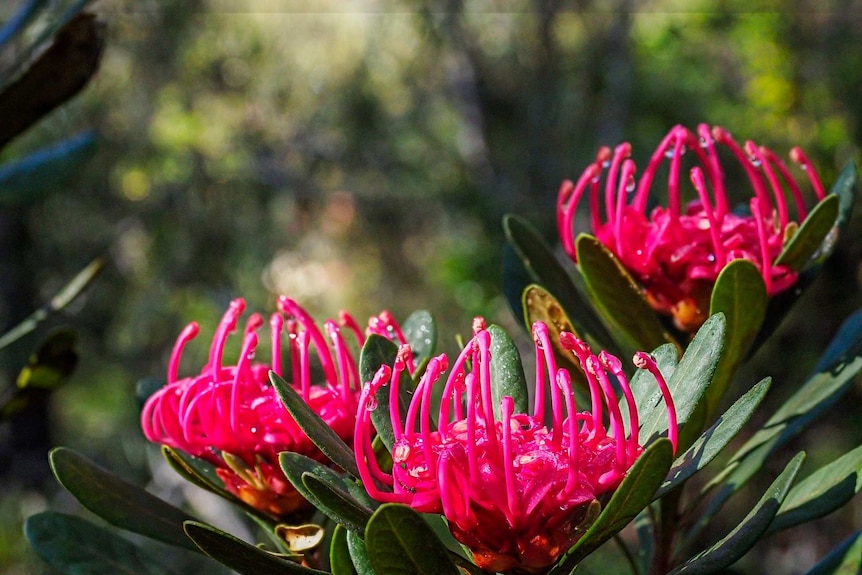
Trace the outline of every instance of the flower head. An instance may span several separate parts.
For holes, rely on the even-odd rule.
[[[447,355],[432,358],[417,386],[403,424],[398,399],[399,380],[409,349],[404,345],[392,368],[384,365],[364,388],[359,399],[354,446],[364,486],[371,496],[380,501],[404,503],[421,512],[440,513],[446,517],[454,537],[472,550],[476,564],[490,572],[539,572],[551,564],[579,538],[578,525],[586,518],[588,510],[602,495],[614,491],[642,451],[638,433],[637,408],[619,359],[604,352],[594,356],[583,342],[566,332],[561,339],[564,346],[574,352],[586,374],[591,394],[591,411],[577,412],[569,373],[556,365],[546,324],[537,321],[533,329],[537,361],[534,410],[530,413],[516,413],[513,398],[505,396],[496,405],[492,398],[491,337],[482,320],[474,323],[474,335],[457,357],[444,383],[435,426],[432,422],[431,391],[448,367]],[[389,412],[395,436],[392,473],[383,473],[371,451],[370,410],[381,408],[373,400],[378,388],[391,385]],[[651,356],[639,353],[635,361],[655,375],[667,402],[670,422],[670,436],[675,445],[677,434],[674,409],[667,387]],[[627,437],[625,421],[610,376],[616,378],[625,397],[630,432]],[[546,423],[546,395],[550,396],[550,422]],[[604,424],[606,410],[609,427]]]
[[[338,324],[330,320],[324,323],[325,336],[305,310],[288,297],[278,299],[279,312],[270,317],[272,356],[270,365],[253,361],[258,342],[258,329],[265,323],[261,315],[252,313],[246,324],[240,355],[234,366],[223,363],[224,347],[230,333],[235,330],[245,307],[243,299],[234,300],[222,318],[212,342],[208,362],[197,375],[180,379],[177,374],[184,346],[199,333],[198,323],[189,323],[177,340],[169,362],[167,384],[149,398],[142,411],[141,422],[145,436],[151,441],[175,448],[213,464],[226,489],[251,506],[279,518],[305,506],[305,502],[289,483],[278,465],[278,454],[283,451],[297,452],[322,461],[326,460],[284,408],[268,377],[270,370],[288,379],[314,411],[340,436],[349,441],[352,435],[359,388],[358,369]],[[375,332],[404,336],[387,311],[373,320]],[[362,345],[364,338],[354,319],[342,311],[339,323]],[[290,377],[283,373],[281,351],[286,332],[290,358]],[[312,377],[312,355],[316,355],[324,380],[316,385]]]
[[[577,259],[573,221],[576,208],[585,191],[589,189],[592,230],[595,236],[610,249],[642,286],[651,305],[659,312],[672,315],[677,326],[684,331],[694,331],[706,318],[711,291],[718,274],[732,260],[745,257],[759,268],[769,296],[785,291],[796,282],[797,273],[786,266],[774,263],[797,224],[792,221],[786,191],[791,196],[797,222],[803,221],[807,214],[805,202],[799,186],[783,161],[769,149],[748,141],[741,147],[725,129],[700,124],[696,135],[681,125],[674,127],[661,142],[638,181],[629,143],[599,150],[596,161],[587,168],[576,183],[567,181],[562,184],[557,202],[557,224],[564,248],[571,258]],[[720,145],[726,147],[747,176],[753,191],[746,214],[732,211],[729,206],[723,171],[717,149]],[[659,167],[666,158],[670,160],[667,207],[660,206],[647,213],[647,203],[652,183]],[[790,158],[804,169],[819,201],[826,195],[812,164],[798,147],[790,152]],[[696,195],[690,203],[683,205],[680,182],[683,156],[687,150],[697,164],[688,172]],[[609,167],[604,185],[603,218],[600,183],[605,169]]]

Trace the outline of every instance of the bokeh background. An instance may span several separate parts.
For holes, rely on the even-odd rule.
[[[188,321],[198,320],[207,335],[232,297],[244,296],[253,310],[272,311],[276,294],[291,294],[321,319],[346,308],[361,319],[386,307],[402,318],[415,309],[430,309],[440,324],[443,348],[450,350],[477,313],[517,330],[501,293],[501,216],[511,211],[527,218],[554,244],[554,203],[560,180],[577,177],[601,145],[630,141],[640,166],[673,124],[719,123],[740,138],[767,144],[783,156],[795,144],[809,152],[828,187],[847,160],[857,159],[862,135],[862,5],[850,0],[777,2],[723,0],[450,1],[426,6],[410,1],[104,0],[90,7],[107,24],[107,43],[100,70],[84,92],[3,151],[5,161],[85,129],[95,129],[99,142],[94,156],[69,184],[25,201],[1,205],[4,244],[0,252],[0,333],[19,322],[96,256],[107,258],[106,271],[66,312],[0,356],[0,390],[9,386],[41,337],[61,323],[77,330],[80,364],[72,379],[52,397],[31,446],[12,453],[6,447],[0,474],[0,574],[51,573],[29,550],[21,535],[22,518],[46,508],[78,511],[49,476],[45,454],[50,445],[69,445],[167,498],[190,504],[225,528],[245,529],[229,511],[172,479],[138,429],[135,384],[143,377],[163,377],[173,339]],[[859,289],[862,225],[859,209],[822,277],[740,377],[740,390],[770,373],[775,379],[772,396],[760,411],[761,421],[803,379],[844,317],[862,304]],[[858,500],[827,519],[768,538],[734,569],[740,573],[799,573],[862,524],[862,502]],[[862,441],[858,385],[840,406],[788,449],[810,451],[804,474]],[[756,485],[726,512],[729,527],[740,518],[765,485]],[[204,361],[206,342],[191,345],[182,366],[190,372]],[[19,2],[0,2],[0,18],[10,18]],[[0,426],[0,445],[13,432]]]

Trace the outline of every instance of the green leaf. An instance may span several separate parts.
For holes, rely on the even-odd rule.
[[[105,42],[105,25],[92,13],[79,13],[65,21],[53,36],[51,44],[39,52],[31,52],[39,41],[17,51],[14,63],[0,71],[0,108],[4,113],[5,120],[0,126],[0,147],[4,146],[44,117],[51,111],[66,102],[80,92],[98,69]],[[24,64],[23,58],[27,58],[26,69],[20,69]],[[21,73],[12,72],[17,66]]]
[[[101,258],[94,260],[79,273],[44,305],[19,324],[14,327],[0,337],[0,350],[35,330],[37,326],[58,311],[63,309],[83,292],[104,268],[104,262]]]
[[[97,137],[94,132],[88,131],[56,143],[0,167],[0,203],[13,204],[25,204],[34,202],[46,193],[66,187],[73,178],[79,175],[81,169],[96,151]]]
[[[839,199],[839,210],[836,225],[839,231],[843,232],[847,225],[850,219],[857,189],[857,177],[855,164],[851,159],[844,167],[830,190],[830,194],[836,195]],[[821,262],[830,255],[834,249],[834,240],[838,238],[833,238],[831,245],[825,246],[817,256],[814,261]]]
[[[631,379],[630,384],[635,402],[638,409],[641,430],[645,422],[657,417],[666,417],[667,412],[661,391],[654,376],[647,369],[637,369]],[[672,344],[665,344],[653,351],[652,355],[666,382],[671,379],[678,364],[679,356],[678,349]],[[630,433],[630,423],[628,415],[628,404],[625,398],[621,398],[619,404],[627,434]]]
[[[555,297],[540,286],[532,284],[525,289],[522,298],[526,324],[531,327],[536,321],[541,321],[548,326],[550,340],[553,346],[554,356],[558,366],[567,369],[575,382],[584,390],[588,389],[579,363],[575,358],[572,352],[563,348],[560,344],[559,334],[564,331],[572,333],[581,338],[571,320]]]
[[[723,314],[717,314],[708,318],[695,335],[667,383],[675,404],[678,425],[681,429],[694,412],[700,400],[711,381],[723,348],[726,329],[726,321]],[[668,420],[664,407],[651,410],[641,427],[641,432],[644,438],[650,438],[662,434],[668,430]]]
[[[274,518],[266,513],[246,503],[225,489],[223,483],[218,477],[213,467],[210,463],[166,446],[161,446],[163,456],[167,462],[181,477],[200,488],[210,492],[241,508],[246,513],[252,516],[255,520],[270,526],[270,530],[275,526],[276,522]]]
[[[329,427],[323,419],[310,408],[292,386],[275,373],[270,371],[270,379],[279,396],[292,417],[313,443],[334,463],[355,477],[360,477],[353,450]]]
[[[185,535],[183,522],[195,519],[186,513],[97,465],[93,461],[71,449],[59,447],[50,451],[49,456],[51,467],[59,483],[85,507],[110,523],[119,527],[168,544],[196,551],[198,550]]]
[[[273,520],[267,521],[263,519],[259,516],[254,514],[248,513],[249,518],[255,523],[271,545],[280,553],[289,554],[293,554],[286,539],[280,535],[282,531],[288,532],[296,527],[281,523],[277,523]],[[263,548],[263,543],[259,545]],[[275,532],[278,530],[280,533]]]
[[[823,358],[815,369],[816,373],[784,403],[759,431],[754,434],[734,455],[724,469],[704,487],[704,491],[719,487],[708,507],[702,513],[695,528],[691,531],[694,535],[718,511],[727,499],[749,480],[771,455],[843,396],[852,385],[855,377],[862,367],[862,310],[858,310],[847,319],[829,346]]]
[[[324,571],[308,568],[247,543],[233,536],[211,526],[188,520],[185,524],[185,530],[187,534],[203,552],[224,565],[242,575],[328,575]]]
[[[662,438],[654,442],[641,454],[596,520],[587,530],[578,542],[572,547],[566,553],[550,571],[548,575],[567,575],[588,555],[621,530],[648,505],[667,474],[673,459],[673,449],[669,440]]]
[[[851,215],[856,193],[856,169],[854,164],[851,160],[843,169],[829,193],[838,196],[839,202],[838,215],[834,227],[824,239],[818,251],[808,261],[806,265],[800,273],[796,283],[792,288],[770,297],[766,317],[752,349],[757,349],[774,331],[786,315],[788,310],[795,302],[816,280],[824,263],[835,250],[839,239],[845,231]]]
[[[68,380],[78,363],[78,355],[74,348],[76,337],[75,332],[69,329],[59,329],[48,335],[19,374],[16,387],[9,389],[4,398],[0,399],[0,421],[18,414],[33,405],[43,404],[53,392]]]
[[[148,398],[161,389],[166,384],[166,380],[162,377],[147,377],[137,381],[135,385],[135,399],[139,409],[142,410]]]
[[[426,513],[422,513],[421,516],[429,526],[436,536],[448,550],[454,553],[453,558],[457,562],[456,554],[461,559],[467,560],[472,555],[469,549],[455,539],[450,530],[447,520],[441,515]],[[475,568],[475,564],[469,563]]]
[[[302,496],[330,518],[350,529],[363,530],[369,516],[377,503],[368,496],[364,489],[345,476],[304,455],[290,452],[282,452],[279,456],[279,463],[287,478]],[[348,515],[341,517],[338,506],[343,504],[351,507],[345,511]],[[330,498],[342,499],[347,501],[330,501]]]
[[[829,195],[817,204],[784,248],[780,255],[775,261],[775,265],[785,265],[796,271],[802,270],[821,246],[828,235],[835,225],[839,214],[839,198],[834,195]]]
[[[347,542],[350,555],[354,567],[359,575],[376,575],[371,563],[364,540],[356,533],[348,531],[347,536]]]
[[[346,491],[365,506],[370,507],[376,505],[376,501],[369,497],[364,488],[347,475],[333,469],[304,455],[291,452],[281,452],[279,456],[279,464],[287,477],[293,476],[301,486],[301,477],[303,473],[308,473],[323,481],[339,486],[342,491]]]
[[[156,560],[128,541],[107,530],[75,516],[48,511],[31,516],[25,521],[24,530],[25,536],[36,553],[45,561],[60,572],[70,575],[169,575],[171,571],[158,565]]]
[[[437,341],[437,331],[435,322],[430,312],[423,310],[413,312],[402,324],[402,331],[413,352],[417,368],[426,363],[432,357],[435,352]]]
[[[330,568],[333,575],[357,575],[357,571],[354,567],[349,551],[348,540],[348,531],[342,526],[337,524],[334,529],[330,546],[329,555]],[[360,572],[358,575],[365,575]]]
[[[680,485],[693,475],[712,461],[736,435],[750,418],[754,411],[761,403],[770,387],[771,378],[765,378],[758,383],[742,396],[707,430],[692,445],[684,454],[678,457],[671,468],[665,481],[655,495],[656,500]]]
[[[820,561],[809,571],[804,575],[858,575],[862,570],[862,531],[858,531],[839,546],[828,555]]]
[[[619,261],[607,247],[594,237],[582,233],[577,239],[576,245],[579,269],[584,279],[590,298],[598,312],[613,329],[618,341],[629,351],[654,349],[663,344],[674,341],[644,297],[641,289]]]
[[[365,539],[367,553],[375,572],[390,575],[458,575],[459,571],[450,557],[445,547],[436,537],[431,529],[418,513],[409,507],[398,504],[383,504],[374,514],[368,522]]]
[[[598,317],[591,304],[587,302],[578,290],[575,281],[558,262],[551,249],[536,230],[525,220],[509,213],[503,219],[504,232],[511,250],[504,253],[504,265],[505,291],[516,317],[525,317],[525,312],[522,306],[522,295],[529,284],[539,284],[555,297],[573,320],[577,333],[593,346],[603,348],[614,354],[619,355],[616,345],[607,328]]]
[[[231,502],[238,502],[235,497],[224,489],[223,484],[219,481],[214,473],[209,473],[205,470],[205,466],[209,464],[167,446],[162,446],[161,449],[163,456],[171,467],[182,477],[191,483],[199,487],[222,497]]]
[[[389,474],[392,470],[393,464],[392,456],[389,450],[384,443],[379,433],[372,441],[372,451],[382,472]],[[406,413],[403,410],[402,413]]]
[[[34,389],[53,390],[60,386],[73,373],[78,361],[78,355],[74,348],[76,340],[76,333],[69,329],[61,329],[51,333],[42,343],[36,352],[30,359],[27,366],[19,373],[16,384],[19,390]]]
[[[381,364],[393,367],[399,347],[390,340],[378,335],[372,334],[366,340],[360,353],[359,364],[360,381],[367,382],[372,381]],[[386,448],[391,452],[395,439],[392,424],[390,418],[390,385],[384,385],[379,388],[375,394],[378,407],[371,412],[371,420]],[[399,396],[402,418],[406,415],[410,399],[410,393],[413,387],[410,377],[406,370],[402,374],[399,381]]]
[[[862,309],[859,309],[846,318],[822,354],[813,372],[817,373],[830,371],[834,372],[843,369],[847,363],[858,357],[862,357]]]
[[[706,574],[715,573],[731,565],[744,555],[762,537],[786,496],[804,458],[804,453],[800,452],[790,462],[784,470],[773,482],[755,506],[741,522],[729,533],[714,545],[693,557],[672,571],[670,575],[683,574]]]
[[[354,498],[336,482],[323,479],[306,471],[301,477],[302,482],[306,489],[312,496],[316,507],[330,518],[346,528],[362,534],[366,524],[372,515],[372,511]]]
[[[502,291],[512,313],[515,318],[523,317],[525,313],[522,297],[524,290],[530,285],[537,281],[532,273],[526,267],[529,262],[524,260],[513,246],[511,242],[507,242],[502,249],[501,261],[502,265]],[[528,325],[524,328],[529,331]]]
[[[852,499],[862,488],[862,446],[860,446],[813,473],[797,484],[788,495],[768,531],[773,532],[807,522],[826,515],[839,508]]]
[[[496,325],[489,325],[488,330],[491,337],[490,351],[491,357],[491,381],[493,408],[495,417],[500,421],[500,400],[505,396],[513,397],[515,409],[514,413],[529,413],[529,402],[527,385],[519,352],[516,345],[503,328]]]
[[[47,25],[42,27],[38,35],[24,46],[16,51],[14,61],[0,72],[0,88],[5,89],[10,80],[13,80],[23,72],[27,66],[32,66],[33,54],[46,49],[45,44],[56,37],[62,30],[68,24],[78,16],[81,12],[93,0],[77,0],[57,18],[49,19]]]
[[[710,314],[724,313],[727,323],[727,337],[722,355],[712,382],[706,393],[707,418],[716,411],[739,364],[743,361],[758,333],[765,318],[768,301],[766,288],[760,272],[754,264],[745,259],[736,259],[727,265],[718,276],[711,297]]]

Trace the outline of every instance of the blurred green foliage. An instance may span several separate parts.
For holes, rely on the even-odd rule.
[[[443,349],[452,348],[451,334],[469,330],[469,318],[477,314],[513,326],[500,293],[501,215],[511,211],[527,218],[555,244],[553,207],[560,180],[577,176],[601,145],[629,140],[641,166],[670,125],[709,122],[772,147],[782,155],[798,144],[814,159],[828,188],[843,162],[858,155],[862,127],[862,11],[852,0],[801,0],[793,4],[738,0],[563,2],[466,1],[427,6],[405,1],[307,2],[103,0],[92,8],[107,25],[108,41],[99,74],[79,98],[46,119],[2,153],[14,158],[84,127],[95,127],[103,140],[96,157],[74,182],[17,211],[26,239],[24,254],[0,253],[0,260],[28,262],[33,309],[98,254],[109,253],[111,264],[95,286],[70,309],[82,361],[71,384],[57,393],[52,409],[56,442],[81,449],[144,484],[150,454],[138,428],[133,384],[142,377],[163,375],[173,338],[193,318],[210,334],[229,298],[243,295],[256,310],[273,310],[275,294],[287,293],[323,317],[347,308],[360,319],[387,306],[401,319],[417,308],[431,309],[445,330]],[[860,210],[818,283],[739,379],[752,383],[773,374],[775,403],[802,380],[843,318],[859,306]],[[785,574],[810,563],[848,533],[858,504],[805,532],[780,533],[757,549]],[[0,573],[48,572],[20,543],[20,518],[45,506],[48,495],[10,479],[1,506],[0,555]],[[836,444],[835,452],[818,448],[812,469],[862,441],[862,432],[849,406],[787,449]],[[197,369],[208,353],[203,343],[193,343],[182,369]],[[19,311],[0,301],[0,330],[9,329]],[[0,10],[7,19],[16,7],[9,1]],[[857,386],[846,405],[862,400]],[[176,487],[151,485],[179,497]]]

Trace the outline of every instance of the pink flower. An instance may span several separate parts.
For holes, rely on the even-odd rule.
[[[791,217],[785,190],[789,190],[798,223],[808,215],[801,190],[783,161],[769,149],[748,140],[742,148],[724,129],[700,124],[695,135],[683,126],[673,127],[653,154],[639,181],[634,180],[636,170],[629,143],[620,144],[612,153],[608,147],[600,149],[596,161],[587,168],[575,184],[568,180],[562,184],[557,201],[557,226],[566,252],[576,261],[574,215],[583,194],[589,189],[592,233],[610,249],[642,286],[651,305],[659,312],[672,315],[678,328],[688,332],[694,331],[706,319],[712,287],[720,271],[731,261],[738,258],[748,259],[759,268],[770,296],[786,290],[796,282],[797,273],[788,267],[773,264],[783,248],[786,237],[796,226]],[[748,214],[735,213],[729,206],[722,167],[717,150],[719,144],[726,147],[747,176],[753,191]],[[647,202],[654,177],[665,158],[670,158],[667,207],[657,206],[647,215]],[[695,163],[689,174],[697,197],[687,205],[682,204],[680,180],[683,156],[687,150]],[[826,195],[812,164],[798,147],[790,152],[790,158],[804,169],[819,201]],[[606,167],[610,167],[604,185],[604,219],[600,198],[600,181]]]
[[[143,409],[141,421],[145,436],[151,441],[175,448],[213,464],[226,489],[251,506],[276,517],[283,517],[307,504],[290,484],[279,467],[277,455],[283,451],[297,452],[321,461],[326,459],[305,435],[283,406],[267,375],[271,369],[282,377],[282,335],[286,331],[290,357],[290,381],[312,409],[341,437],[348,441],[352,436],[359,389],[357,366],[338,325],[331,320],[324,323],[325,337],[305,310],[291,299],[283,296],[278,301],[279,312],[270,317],[270,331],[273,352],[270,365],[253,361],[258,342],[257,330],[265,323],[260,314],[252,314],[247,321],[240,356],[235,365],[223,365],[223,352],[228,335],[234,331],[245,307],[243,299],[234,300],[224,315],[212,341],[208,362],[197,376],[178,379],[178,368],[184,346],[200,332],[197,323],[188,324],[177,340],[169,362],[167,384],[148,399]],[[390,335],[403,344],[403,334],[387,311],[372,320],[369,331]],[[353,318],[342,311],[340,322],[361,346],[365,340]],[[314,385],[312,379],[312,354],[316,356],[323,375],[322,385]]]
[[[413,395],[403,426],[398,399],[399,378],[410,349],[404,345],[393,367],[382,366],[372,381],[366,384],[359,399],[354,445],[362,481],[369,494],[378,501],[403,503],[421,512],[444,514],[454,537],[472,550],[477,566],[492,572],[540,572],[552,563],[580,537],[575,527],[584,519],[590,504],[616,488],[644,448],[639,442],[637,409],[620,361],[605,352],[593,356],[586,344],[565,332],[561,338],[563,345],[574,352],[586,372],[591,394],[591,411],[577,412],[569,373],[564,368],[557,369],[546,325],[537,321],[533,327],[537,361],[534,412],[516,414],[513,398],[504,396],[496,406],[492,400],[491,337],[480,317],[474,324],[474,334],[455,361],[444,384],[435,427],[432,423],[431,402],[433,387],[449,366],[445,354],[431,359]],[[382,472],[371,450],[372,431],[369,411],[378,408],[373,394],[383,385],[391,385],[389,412],[395,435],[392,474]],[[640,352],[635,361],[655,375],[667,402],[672,443],[676,445],[677,429],[672,399],[652,357]],[[631,434],[626,437],[623,417],[609,372],[616,377],[626,401]],[[546,378],[550,384],[550,424],[546,426]],[[494,415],[494,407],[499,407],[500,418]],[[606,409],[609,428],[604,424]]]

